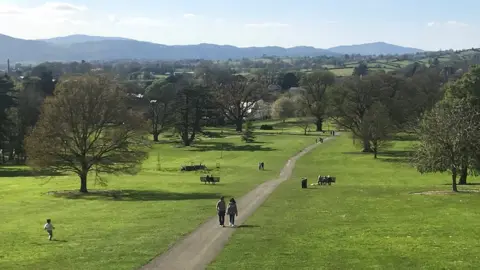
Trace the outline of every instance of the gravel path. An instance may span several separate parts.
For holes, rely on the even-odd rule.
[[[221,251],[233,233],[235,229],[227,227],[223,228],[219,227],[218,222],[218,217],[215,216],[203,224],[190,234],[176,243],[167,251],[154,259],[146,265],[141,268],[141,270],[159,269],[172,270],[197,270],[205,269],[215,258]],[[266,182],[258,186],[237,201],[240,215],[236,219],[237,226],[241,225],[268,197],[275,189],[281,183],[290,178],[296,162],[301,157],[321,144],[317,143],[306,148],[288,160],[277,179]],[[214,207],[216,202],[212,201],[212,211],[215,211]],[[324,139],[325,142],[333,138],[329,137]],[[228,222],[228,215],[226,218],[226,225]],[[340,134],[336,132],[336,137]]]

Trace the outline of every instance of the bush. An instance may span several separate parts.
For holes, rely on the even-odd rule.
[[[273,130],[274,129],[272,125],[261,125],[260,129],[263,130]]]

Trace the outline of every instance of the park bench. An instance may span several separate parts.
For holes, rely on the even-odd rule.
[[[322,185],[331,185],[331,183],[335,183],[336,181],[336,177],[331,177],[329,178],[325,176],[321,176],[323,177],[320,177],[319,184]]]
[[[200,165],[195,165],[183,166],[181,167],[181,171],[194,171],[203,170],[207,170],[207,167],[205,165],[199,164]]]
[[[206,183],[204,184],[210,183],[214,184],[220,182],[220,177],[212,177],[208,179],[207,180],[207,176],[201,176],[200,179],[200,181]]]

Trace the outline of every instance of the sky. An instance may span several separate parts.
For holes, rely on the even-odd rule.
[[[379,41],[427,50],[458,49],[480,47],[480,18],[477,14],[480,9],[480,0],[458,0],[454,1],[440,0],[168,0],[66,0],[66,2],[49,2],[37,0],[0,0],[0,33],[18,38],[31,39],[38,39],[77,34],[120,37],[171,45],[208,43],[233,45],[241,47],[256,46],[313,46],[319,48],[329,48],[335,46],[367,43]]]

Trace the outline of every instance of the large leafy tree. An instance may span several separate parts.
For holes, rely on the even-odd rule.
[[[172,126],[174,118],[174,114],[172,113],[174,110],[176,91],[175,82],[157,80],[151,85],[146,89],[145,94],[149,101],[149,110],[148,114],[150,122],[151,128],[151,134],[153,135],[154,141],[158,141],[159,135],[166,129]]]
[[[10,77],[6,75],[0,78],[0,142],[8,136],[7,132],[9,121],[7,112],[9,108],[13,107],[15,104],[14,95],[13,97],[15,87],[13,82]]]
[[[469,72],[465,73],[459,80],[448,83],[445,88],[445,102],[454,102],[457,100],[464,100],[474,107],[478,110],[480,110],[480,66],[472,66]],[[468,164],[463,164],[463,167],[461,168],[459,184],[467,184],[468,170]],[[480,154],[476,157],[480,157]]]
[[[222,111],[225,117],[235,123],[237,131],[241,133],[244,119],[252,113],[256,103],[261,99],[265,89],[263,85],[254,79],[250,79],[241,75],[229,75],[218,79],[214,84],[214,94],[218,106]]]
[[[303,98],[302,100],[303,104],[308,110],[309,115],[315,118],[316,122],[316,131],[323,131],[323,123],[325,116],[327,105],[327,90],[334,85],[335,81],[335,75],[328,71],[318,71],[311,73],[307,74],[301,79],[300,84],[303,89],[302,89],[301,93]]]
[[[179,134],[183,144],[186,146],[190,146],[195,139],[196,135],[201,131],[201,125],[203,117],[207,114],[209,99],[209,93],[206,87],[201,80],[195,79],[187,75],[180,75],[172,81],[176,94],[174,106],[174,125],[176,130]]]
[[[465,99],[458,99],[450,102],[441,102],[434,107],[434,109],[426,113],[419,126],[418,134],[420,142],[415,153],[414,162],[418,171],[422,173],[437,172],[450,172],[453,191],[458,191],[457,186],[457,177],[463,168],[470,168],[469,173],[474,173],[478,165],[477,159],[480,147],[480,112]]]
[[[293,99],[292,99],[287,96],[282,96],[273,103],[271,110],[271,114],[272,118],[277,119],[281,119],[284,123],[287,118],[295,117],[296,113],[296,109],[297,109]]]
[[[353,77],[346,80],[339,86],[331,89],[329,92],[329,114],[332,120],[338,125],[351,131],[355,137],[359,138],[363,143],[363,152],[372,152],[368,126],[369,112],[374,104],[378,103],[383,104],[384,97],[388,93],[384,89],[384,83],[379,76],[372,75],[361,78],[357,77]]]
[[[40,118],[32,132],[25,141],[29,164],[38,169],[47,170],[51,172],[72,172],[78,175],[80,179],[80,192],[87,193],[87,179],[89,172],[95,172],[100,184],[106,184],[105,179],[100,177],[100,173],[136,173],[142,161],[147,157],[149,144],[144,131],[142,119],[133,111],[128,108],[126,92],[110,79],[102,76],[77,76],[65,78],[57,87],[54,96],[48,97],[43,104]]]

